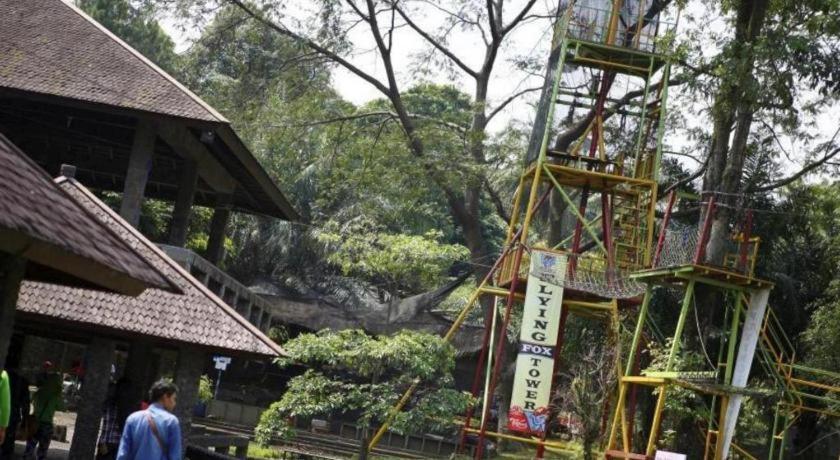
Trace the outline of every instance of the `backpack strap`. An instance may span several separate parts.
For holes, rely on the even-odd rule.
[[[145,413],[146,419],[153,435],[157,441],[162,451],[165,458],[168,458],[168,448],[167,443],[163,440],[153,417],[148,410]]]

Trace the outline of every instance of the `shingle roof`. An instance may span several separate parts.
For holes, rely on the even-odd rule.
[[[292,220],[300,218],[284,195],[236,134],[226,118],[167,73],[67,0],[0,0],[0,89],[7,89],[8,95],[37,94],[51,103],[83,105],[89,110],[88,104],[109,106],[122,113],[139,111],[168,116],[182,117],[191,128],[213,131],[223,140],[208,148],[225,169],[238,183],[235,206],[238,210]]]
[[[47,174],[4,136],[0,133],[0,251],[18,253],[24,258],[88,282],[121,292],[136,295],[150,285],[174,290],[173,285],[154,267],[147,262],[57,186]]]
[[[72,5],[58,0],[2,0],[4,13],[0,15],[0,54],[3,58],[0,67],[0,87],[4,87],[180,117],[215,122],[228,122],[223,116],[143,56]]]
[[[56,180],[60,186],[80,204],[94,214],[149,262],[173,281],[184,294],[177,294],[150,288],[138,297],[132,297],[42,282],[26,281],[21,288],[18,304],[18,312],[50,317],[74,323],[79,323],[120,333],[140,334],[164,340],[201,345],[215,349],[275,356],[286,354],[281,348],[221,300],[101,201],[75,180],[62,177]]]

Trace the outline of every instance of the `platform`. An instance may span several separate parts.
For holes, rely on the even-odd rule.
[[[569,39],[566,62],[579,66],[594,68],[646,78],[665,65],[667,60],[664,55],[637,50],[626,47],[613,46],[576,39]]]
[[[639,271],[630,275],[630,279],[645,283],[668,284],[681,284],[692,280],[698,283],[705,284],[728,289],[755,290],[774,287],[773,282],[718,268],[703,265],[687,264],[681,266],[657,268]]]
[[[648,189],[652,191],[656,185],[655,181],[602,172],[583,168],[573,167],[555,164],[546,164],[545,166],[551,173],[559,185],[577,188],[589,187],[590,191],[621,191],[623,185],[624,189],[636,188]],[[527,178],[532,178],[536,170],[539,166],[531,165],[523,176]],[[546,177],[545,180],[551,180]]]

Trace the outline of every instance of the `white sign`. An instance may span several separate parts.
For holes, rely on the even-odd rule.
[[[226,370],[227,366],[231,363],[232,359],[233,358],[221,356],[214,356],[213,359],[215,363],[215,369],[222,371]]]
[[[563,283],[567,268],[567,255],[533,249],[531,259],[523,311],[522,327],[520,333],[520,341],[508,420],[508,428],[513,431],[529,434],[540,434],[544,431],[550,399],[556,347],[563,297]]]
[[[683,454],[665,451],[657,450],[655,456],[655,460],[686,460],[688,455]]]

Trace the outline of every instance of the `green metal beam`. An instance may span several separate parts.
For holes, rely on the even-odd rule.
[[[547,166],[543,165],[543,170],[565,202],[586,231],[593,240],[606,255],[607,253],[606,248],[592,228],[580,213],[577,207],[563,189]]]

